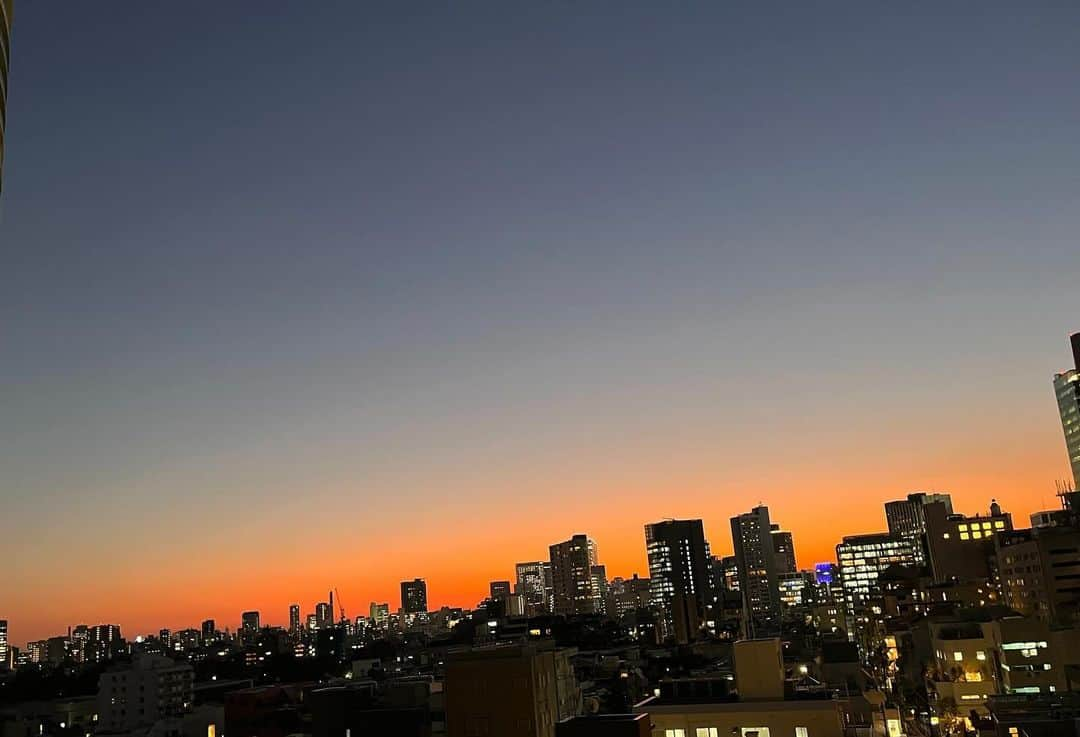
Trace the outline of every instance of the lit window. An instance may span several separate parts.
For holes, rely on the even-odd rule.
[[[961,540],[969,540],[970,538],[969,534],[963,531],[960,535]]]
[[[958,662],[963,660],[963,655],[961,651],[954,651],[953,656],[954,661]]]
[[[675,729],[666,729],[664,733],[665,737],[686,737],[685,729],[677,728]]]
[[[808,737],[808,728],[803,726],[795,726],[795,737]]]
[[[981,661],[985,661],[986,659],[986,655],[985,651],[976,651],[976,656],[977,660]]]
[[[719,732],[717,727],[698,727],[695,731],[695,737],[719,737]]]

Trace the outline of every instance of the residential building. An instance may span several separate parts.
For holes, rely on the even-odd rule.
[[[295,637],[297,637],[302,633],[301,609],[299,604],[291,604],[289,608],[289,633]]]
[[[739,589],[743,595],[749,618],[748,624],[750,631],[762,634],[779,629],[780,611],[776,558],[772,537],[772,525],[767,506],[761,505],[748,512],[731,518],[732,539],[739,578]]]
[[[522,645],[507,645],[455,652],[448,655],[444,685],[447,735],[451,737],[554,737],[557,723],[582,713],[582,698],[570,660],[573,650],[556,649],[551,642],[538,641]]]
[[[735,646],[735,689],[731,690],[729,679],[704,677],[661,680],[654,695],[633,706],[634,713],[648,714],[653,723],[653,736],[665,737],[841,737],[844,733],[844,718],[841,701],[832,698],[828,692],[790,697],[785,693],[784,670],[779,639],[740,641]]]
[[[1013,530],[1011,514],[1003,512],[997,502],[992,500],[988,514],[969,516],[958,514],[947,514],[941,504],[931,504],[924,507],[927,529],[926,536],[931,572],[935,581],[965,580],[989,581],[995,577],[995,535]]]
[[[400,586],[401,594],[401,611],[406,615],[426,614],[428,610],[427,585],[425,580],[421,578],[416,578],[411,581],[403,581]]]
[[[551,567],[554,613],[562,615],[572,615],[597,613],[597,600],[594,594],[593,566],[597,565],[595,544],[585,534],[578,534],[563,542],[554,544],[549,547]]]
[[[711,556],[700,519],[670,519],[645,525],[645,536],[652,604],[660,614],[663,634],[684,644],[696,638],[702,626],[711,591],[710,580],[710,566]]]
[[[194,698],[192,666],[185,662],[174,661],[166,656],[145,655],[136,659],[130,666],[108,670],[100,676],[98,696],[99,732],[128,732],[151,725],[163,718],[180,716],[192,710]]]

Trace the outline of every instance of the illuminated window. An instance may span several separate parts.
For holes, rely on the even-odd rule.
[[[695,731],[695,737],[719,737],[719,732],[717,727],[698,727]]]
[[[676,728],[674,729],[666,729],[664,733],[665,737],[686,737],[685,730],[680,728]]]
[[[985,651],[976,651],[976,656],[977,660],[984,661],[986,660],[986,655]]]
[[[970,538],[969,534],[963,531],[960,535],[961,540],[969,540]]]
[[[795,737],[808,737],[808,728],[803,726],[795,726]]]
[[[958,662],[963,660],[963,655],[961,651],[954,651],[953,654],[953,659]]]

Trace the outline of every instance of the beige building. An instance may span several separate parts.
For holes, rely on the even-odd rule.
[[[194,698],[192,666],[163,656],[143,655],[130,666],[107,671],[100,676],[98,694],[99,732],[125,732],[152,725],[162,719],[180,718],[192,711]]]
[[[727,689],[723,679],[662,682],[654,695],[635,705],[634,712],[649,715],[653,722],[652,737],[838,737],[844,734],[843,703],[826,694],[804,695],[797,698],[785,695],[784,672],[780,639],[738,641],[734,647],[736,693]]]
[[[518,737],[554,737],[556,723],[581,713],[582,699],[569,658],[575,651],[555,648],[553,643],[540,641],[524,645],[508,645],[451,653],[447,661],[445,682],[446,726],[448,737],[501,737],[509,734]]]

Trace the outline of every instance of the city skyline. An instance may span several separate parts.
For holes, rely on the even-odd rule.
[[[1050,379],[1071,364],[1065,335],[1077,329],[1076,171],[1080,104],[1074,94],[1080,8],[984,5],[977,16],[956,8],[664,8],[628,1],[617,14],[600,8],[416,8],[336,2],[266,8],[249,0],[159,6],[124,0],[106,5],[19,3],[6,90],[0,229],[7,275],[0,439],[1,555],[10,562],[1,612],[18,644],[82,622],[118,622],[135,631],[237,622],[250,609],[279,624],[294,601],[308,608],[336,586],[350,614],[396,597],[401,580],[426,579],[432,605],[475,605],[492,580],[513,580],[515,562],[543,560],[550,544],[580,533],[596,539],[609,577],[648,573],[641,526],[667,518],[702,518],[715,555],[730,555],[729,519],[762,501],[793,536],[801,569],[832,559],[843,536],[886,531],[880,503],[918,491],[950,493],[960,513],[983,511],[994,497],[1018,519],[1054,505],[1054,482],[1070,475]]]

